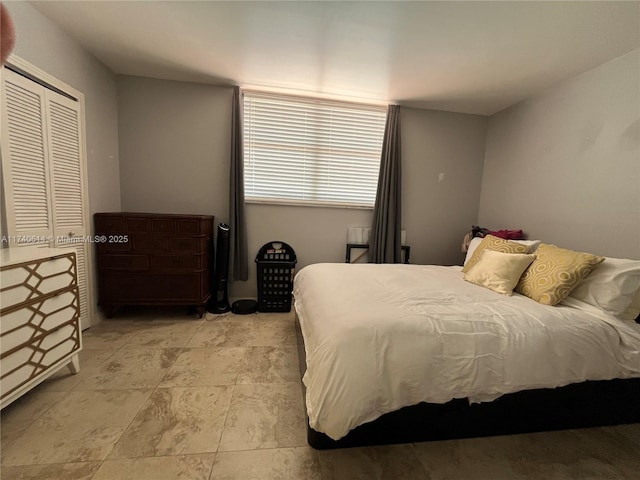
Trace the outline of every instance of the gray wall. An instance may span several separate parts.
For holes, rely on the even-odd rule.
[[[5,2],[15,24],[16,32],[16,45],[13,53],[81,92],[85,95],[85,112],[89,208],[91,214],[101,211],[119,211],[121,206],[120,195],[117,95],[115,75],[101,63],[55,25],[26,2]],[[95,303],[97,299],[94,266],[93,297],[94,301],[92,318],[95,323],[100,320]]]
[[[192,83],[169,81],[127,76],[118,76],[118,96],[121,194],[123,211],[216,215],[218,221],[227,221],[229,182],[230,128],[232,89]]]
[[[371,226],[372,210],[364,209],[355,209],[255,204],[248,204],[247,209],[248,247],[250,260],[249,271],[249,280],[245,282],[234,282],[230,293],[232,297],[245,298],[257,297],[256,276],[256,266],[253,260],[260,247],[269,241],[280,240],[287,242],[295,249],[298,263],[296,267],[298,270],[306,265],[323,262],[344,262],[348,226]]]
[[[484,148],[487,117],[428,110],[403,108],[402,112],[403,224],[407,231],[407,241],[411,246],[412,263],[423,264],[461,264],[464,258],[460,248],[463,237],[476,222],[477,218],[483,168]]]
[[[116,78],[113,73],[47,18],[25,2],[7,2],[6,5],[14,21],[16,29],[16,45],[13,53],[83,93],[85,97],[88,185],[90,208],[91,213],[102,211],[116,211],[120,209],[120,196],[117,95]]]
[[[218,221],[228,221],[228,196],[230,140],[231,88],[123,76],[118,78],[118,98],[122,204],[123,210],[154,212],[215,214]],[[411,109],[402,109],[402,133],[404,199],[403,223],[412,252],[412,263],[458,263],[462,260],[459,251],[462,237],[476,220],[480,191],[486,117]],[[372,210],[359,209],[247,204],[248,246],[251,260],[263,244],[273,240],[289,242],[297,252],[298,269],[311,263],[344,261],[347,226],[370,226]],[[255,264],[251,261],[249,282],[234,282],[229,294],[235,298],[256,296]],[[437,175],[445,172],[445,178],[440,183]]]
[[[610,256],[640,259],[640,50],[636,50],[547,90],[490,118],[488,127],[479,219],[481,225],[494,228],[524,228],[531,237],[569,248]]]

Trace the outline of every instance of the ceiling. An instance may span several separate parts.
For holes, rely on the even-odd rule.
[[[368,2],[308,2],[120,1],[35,1],[30,3],[96,56],[115,73],[165,79],[249,87],[337,97],[467,113],[491,115],[559,81],[585,71],[640,47],[640,1],[572,2],[406,2],[390,1]]]

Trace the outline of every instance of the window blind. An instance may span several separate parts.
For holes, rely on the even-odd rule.
[[[258,92],[244,92],[244,161],[245,197],[250,200],[327,205],[363,206],[372,207],[375,201],[387,107],[375,106],[280,95]]]

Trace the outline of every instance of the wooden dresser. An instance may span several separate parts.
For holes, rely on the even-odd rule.
[[[131,213],[98,213],[94,215],[95,232],[94,239],[97,255],[99,304],[110,317],[118,306],[131,305],[184,305],[197,307],[200,318],[204,313],[206,304],[210,296],[210,277],[213,271],[213,234],[214,216]]]
[[[73,374],[79,371],[78,354],[81,348],[80,314],[75,253],[67,248],[27,247],[14,247],[0,250],[0,392],[0,409],[4,407],[63,367],[68,366]]]

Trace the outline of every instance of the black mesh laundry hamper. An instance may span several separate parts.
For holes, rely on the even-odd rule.
[[[293,281],[297,259],[293,248],[284,242],[274,241],[263,245],[256,256],[258,291],[258,311],[263,312],[289,312],[291,308]]]

